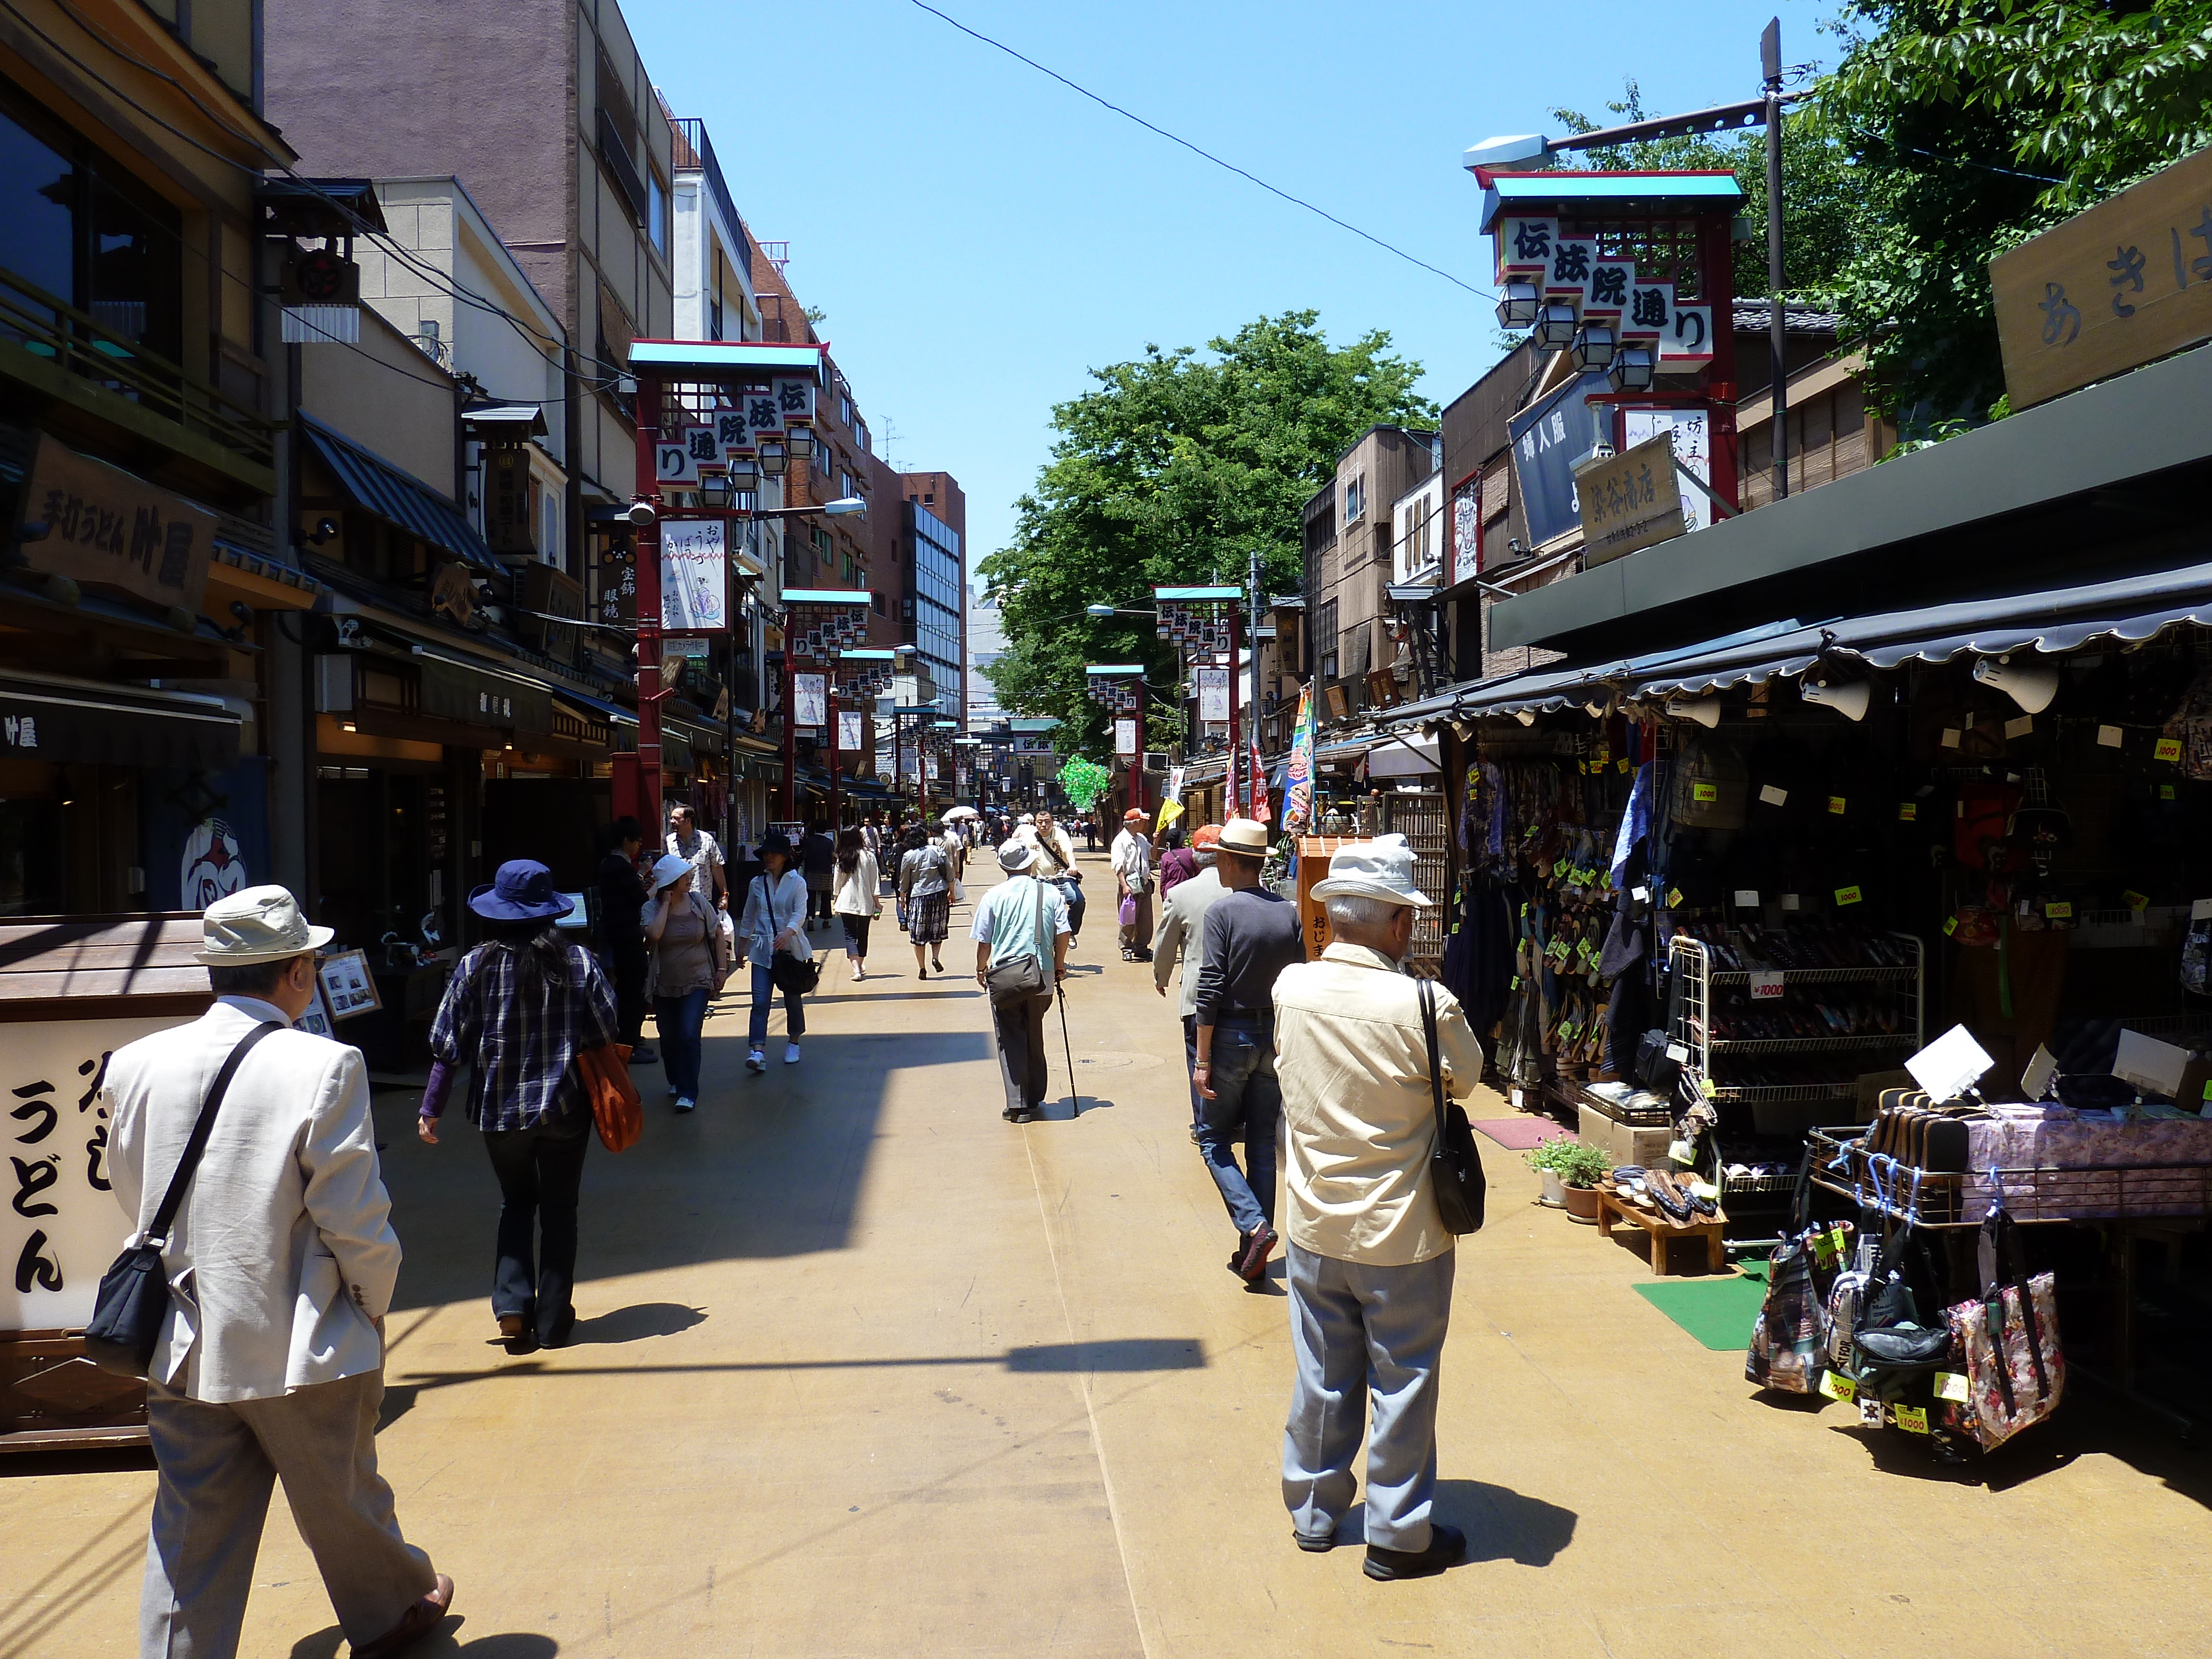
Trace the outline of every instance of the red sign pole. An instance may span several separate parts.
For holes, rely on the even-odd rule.
[[[783,628],[782,702],[784,716],[781,749],[784,775],[781,791],[782,822],[788,823],[796,820],[796,750],[795,665],[799,623],[796,608],[787,606]]]
[[[638,708],[638,784],[647,845],[658,848],[662,841],[661,682],[661,605],[659,561],[660,532],[657,516],[634,529]],[[652,375],[638,376],[636,398],[635,488],[638,499],[659,509],[659,489],[656,450],[662,404],[660,381]]]
[[[1239,763],[1241,735],[1238,660],[1240,606],[1232,604],[1229,608],[1229,646],[1228,660],[1229,693],[1228,769],[1230,814],[1244,817],[1245,785]]]

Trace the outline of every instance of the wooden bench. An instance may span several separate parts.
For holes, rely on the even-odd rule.
[[[1701,1238],[1705,1241],[1707,1271],[1713,1273],[1723,1272],[1726,1263],[1723,1240],[1724,1215],[1719,1214],[1677,1225],[1655,1211],[1647,1211],[1622,1199],[1609,1188],[1597,1188],[1598,1209],[1597,1223],[1601,1237],[1610,1238],[1614,1218],[1623,1218],[1643,1231],[1650,1239],[1652,1270],[1663,1277],[1670,1273],[1669,1247],[1674,1242]]]

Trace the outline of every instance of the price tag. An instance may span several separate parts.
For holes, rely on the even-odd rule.
[[[1960,730],[1956,728],[1943,728],[1940,738],[1941,746],[1948,748],[1957,748],[1960,746],[1962,734]]]
[[[1839,888],[1834,891],[1836,902],[1839,906],[1853,904],[1862,902],[1863,895],[1860,886],[1856,885]]]
[[[1772,785],[1764,785],[1759,788],[1759,798],[1760,803],[1779,806],[1786,803],[1788,793],[1786,790]]]
[[[1595,960],[1599,953],[1591,945],[1589,939],[1585,938],[1577,942],[1577,953],[1579,958],[1586,963]]]
[[[2033,720],[2031,715],[2023,714],[2006,721],[2003,729],[2005,738],[2011,739],[2027,737],[2033,732]]]
[[[1708,803],[1717,802],[1717,785],[1710,783],[1692,783],[1692,801]]]
[[[1786,893],[1780,896],[1779,902],[1781,909],[1785,912],[1798,912],[1801,908],[1801,899],[1799,895],[1793,893]]]
[[[2181,744],[2179,738],[2166,738],[2158,739],[2154,744],[2154,759],[2172,763],[2178,763],[2181,757]]]
[[[1670,908],[1680,907],[1683,902],[1683,896],[1678,889],[1670,889],[1668,896],[1668,902]]]
[[[1972,1399],[1968,1379],[1964,1374],[1937,1371],[1934,1376],[1935,1393],[1940,1400],[1967,1404]]]
[[[1520,919],[1525,921],[1528,918],[1530,908],[1528,902],[1523,901],[1520,909]]]
[[[1856,1386],[1852,1380],[1829,1370],[1823,1370],[1818,1391],[1827,1398],[1848,1402],[1856,1399]]]
[[[1632,890],[1632,897],[1638,902],[1649,902],[1650,896],[1647,887],[1638,886]]]
[[[2130,909],[2139,912],[2147,908],[2149,901],[2148,896],[2138,892],[2129,890],[2122,894],[2124,902]]]
[[[1707,1099],[1717,1098],[1718,1091],[1716,1083],[1710,1077],[1700,1080],[1701,1091]]]
[[[1909,823],[1917,822],[1917,803],[1907,801],[1899,804],[1898,813],[1899,821]]]
[[[2172,800],[2176,799],[2175,785],[2168,783],[2160,785],[2160,798],[2164,800]]]
[[[1753,971],[1750,975],[1750,994],[1753,1000],[1778,1000],[1784,995],[1785,975],[1779,971]]]
[[[1564,1042],[1571,1042],[1578,1033],[1579,1028],[1576,1022],[1570,1020],[1562,1023],[1558,1033],[1559,1040]]]
[[[1958,919],[1954,915],[1946,919],[1943,927],[1944,933],[1948,936],[1955,933],[1958,925]]]
[[[1892,1419],[1899,1428],[1907,1432],[1923,1435],[1930,1432],[1925,1408],[1899,1405],[1892,1408]]]
[[[2069,920],[2074,917],[2074,904],[2069,901],[2046,901],[2044,907],[2045,916],[2050,919]]]
[[[1866,1426],[1880,1428],[1883,1424],[1887,1414],[1885,1405],[1877,1396],[1865,1396],[1857,1401],[1860,1420]]]
[[[1828,798],[1827,809],[1832,815],[1844,815],[1847,810],[1846,798],[1832,795]]]
[[[1735,890],[1733,901],[1739,908],[1757,908],[1759,904],[1759,894],[1754,890]]]
[[[1631,770],[1631,762],[1626,757],[1622,757],[1616,762],[1616,767],[1619,773],[1626,774]]]
[[[1516,975],[1509,979],[1509,991],[1516,991],[1521,988],[1522,983],[1521,978]]]
[[[2212,919],[2212,898],[2193,901],[2190,915],[2192,921],[2198,921]]]
[[[2123,732],[2120,726],[2109,725],[2100,725],[2096,740],[2099,745],[2118,748],[2123,745]]]
[[[1546,954],[1556,962],[1564,963],[1569,952],[1569,947],[1565,939],[1555,939],[1548,948]]]
[[[1669,1043],[1666,1052],[1667,1058],[1672,1062],[1679,1065],[1686,1062],[1690,1056],[1690,1051],[1686,1046],[1679,1042]]]

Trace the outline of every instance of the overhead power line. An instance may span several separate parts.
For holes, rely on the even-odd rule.
[[[1389,252],[1482,298],[1495,301],[1496,295],[1472,285],[1451,272],[1434,265],[1291,193],[1115,103],[1005,44],[963,23],[923,0],[911,0],[914,4],[960,32],[1016,59],[1088,100],[1282,199],[1308,211]]]

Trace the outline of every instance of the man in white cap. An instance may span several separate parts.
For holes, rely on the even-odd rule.
[[[221,1069],[240,1054],[162,1251],[173,1299],[149,1374],[149,1431],[159,1472],[141,1607],[141,1655],[234,1656],[272,1486],[278,1477],[355,1656],[388,1659],[434,1631],[450,1606],[453,1584],[400,1534],[391,1489],[378,1473],[374,1435],[383,1391],[383,1325],[401,1258],[376,1154],[365,1064],[359,1050],[290,1028],[316,1000],[316,952],[332,932],[307,924],[283,887],[246,888],[207,908],[200,952],[217,1000],[203,1017],[118,1048],[104,1075],[115,1198],[142,1233],[157,1212]]]
[[[1066,905],[1058,889],[1041,877],[1043,856],[1035,843],[1011,837],[996,849],[996,859],[1008,879],[989,889],[975,905],[970,935],[976,945],[975,978],[989,995],[1006,1100],[1002,1117],[1021,1124],[1039,1118],[1049,1075],[1043,1023],[1064,975],[1070,927]],[[997,988],[990,977],[995,969],[1016,970],[1025,959],[1035,962],[1036,988],[1024,991],[1018,985]]]
[[[1366,1576],[1384,1581],[1439,1572],[1464,1555],[1463,1534],[1431,1517],[1437,1474],[1435,1427],[1440,1357],[1449,1325],[1455,1241],[1440,1218],[1428,1168],[1436,1132],[1427,1048],[1416,982],[1401,972],[1417,911],[1434,902],[1414,884],[1414,852],[1401,835],[1340,847],[1312,894],[1325,904],[1332,939],[1319,960],[1285,969],[1275,984],[1277,1053],[1290,1150],[1286,1173],[1290,1319],[1297,1370],[1284,1447],[1283,1491],[1299,1548],[1326,1551],[1355,1493],[1352,1467],[1371,1402],[1365,1513]],[[1483,1053],[1455,999],[1437,987],[1437,1034],[1447,1092],[1469,1091],[1480,1076]]]

